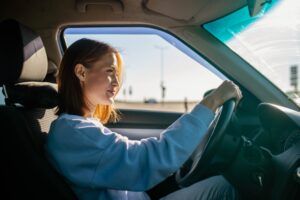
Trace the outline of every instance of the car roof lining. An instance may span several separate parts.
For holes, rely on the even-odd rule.
[[[184,0],[186,1],[178,0],[163,0],[165,1],[157,0],[148,0],[144,3],[146,7],[151,10],[164,15],[179,20],[183,20],[195,24],[202,24],[204,23],[220,17],[237,9],[247,4],[245,0],[201,0],[203,1],[197,0]]]
[[[101,25],[126,24],[130,25],[137,24],[142,24],[155,26],[164,29],[169,30],[175,27],[180,27],[194,25],[198,25],[229,13],[246,4],[246,0],[184,0],[166,0],[162,1],[158,0],[142,0],[138,1],[122,0],[42,0],[44,1],[36,0],[25,1],[11,0],[9,1],[3,1],[0,10],[0,20],[7,18],[13,18],[35,30],[41,35],[43,41],[50,59],[54,61],[57,66],[60,61],[61,55],[57,37],[61,27],[69,25]]]
[[[86,24],[93,23],[120,23],[124,22],[129,23],[142,23],[160,25],[168,27],[187,25],[199,25],[227,14],[245,5],[247,1],[243,0],[183,0],[142,0],[138,1],[120,0],[45,0],[41,1],[37,0],[24,1],[12,0],[2,2],[0,9],[0,20],[9,17],[16,19],[36,30],[43,29],[56,28],[64,25],[68,25],[76,23]]]

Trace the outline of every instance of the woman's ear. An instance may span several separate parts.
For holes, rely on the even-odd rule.
[[[86,67],[85,69],[84,65],[80,64],[76,64],[74,70],[75,75],[79,78],[80,81],[85,81],[86,75]]]

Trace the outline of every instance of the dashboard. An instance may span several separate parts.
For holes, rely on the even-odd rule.
[[[258,110],[260,121],[263,129],[259,133],[257,139],[261,145],[267,148],[275,155],[281,154],[293,146],[300,142],[300,112],[295,111],[287,108],[275,105],[273,104],[263,103],[259,105]]]
[[[283,107],[268,103],[261,103],[257,106],[258,120],[260,125],[251,130],[239,132],[238,136],[241,136],[240,145],[234,160],[229,167],[223,170],[223,174],[240,192],[243,198],[250,199],[270,199],[274,200],[285,199],[300,199],[300,112],[295,111],[288,108]],[[232,128],[227,134],[234,132]]]

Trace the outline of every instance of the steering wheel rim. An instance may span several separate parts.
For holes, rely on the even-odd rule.
[[[178,186],[183,187],[187,187],[200,180],[210,171],[210,166],[209,164],[213,158],[215,153],[218,152],[218,146],[222,143],[224,136],[225,131],[231,119],[236,104],[235,99],[230,99],[223,104],[220,111],[217,114],[214,120],[210,125],[210,127],[197,147],[189,158],[180,169],[176,172],[175,177]]]

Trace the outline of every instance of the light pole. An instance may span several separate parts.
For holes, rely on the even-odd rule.
[[[167,46],[163,46],[155,45],[155,49],[156,48],[160,50],[161,58],[161,82],[160,84],[161,90],[162,104],[164,104],[164,100],[166,88],[164,84],[164,49],[165,51],[168,47]]]

